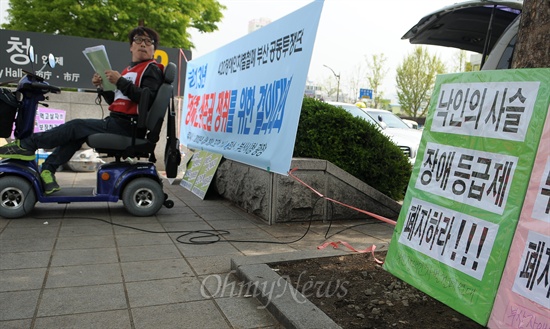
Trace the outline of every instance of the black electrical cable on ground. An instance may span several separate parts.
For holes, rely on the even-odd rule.
[[[297,242],[303,239],[308,233],[311,227],[313,215],[313,210],[320,199],[318,199],[312,208],[312,213],[308,222],[308,227],[301,237],[291,241],[277,241],[255,240],[240,240],[226,239],[222,240],[222,237],[231,233],[226,230],[218,230],[214,229],[210,230],[199,230],[155,231],[130,226],[109,221],[104,219],[93,217],[76,216],[64,217],[62,219],[88,219],[100,221],[111,225],[134,230],[146,233],[157,234],[182,234],[175,238],[177,242],[184,244],[196,245],[211,244],[221,242],[259,243],[270,244],[289,244]],[[193,236],[187,239],[187,241],[182,239],[191,235],[195,235],[199,234],[198,236]],[[55,218],[38,218],[34,217],[35,219],[46,220]],[[209,240],[204,241],[204,239],[213,239]]]
[[[313,206],[309,217],[307,230],[298,238],[290,241],[277,241],[255,240],[222,239],[223,236],[230,235],[229,230],[219,230],[215,229],[209,230],[199,230],[155,231],[143,229],[127,225],[117,223],[99,218],[78,216],[64,217],[62,219],[88,219],[100,221],[111,225],[134,230],[146,233],[157,234],[181,234],[174,239],[179,243],[193,245],[200,245],[211,244],[221,242],[246,243],[283,244],[289,244],[297,242],[303,239],[310,231],[313,219],[313,212],[318,202],[324,198],[318,198],[315,202]],[[371,223],[361,223],[348,227],[346,227],[330,235],[328,235],[334,221],[333,219],[329,219],[329,224],[324,236],[325,240],[342,232],[362,225],[373,224]],[[334,214],[334,205],[330,203],[330,217],[332,218]],[[35,218],[36,219],[45,220],[54,218]],[[186,240],[184,240],[185,237],[190,237]]]

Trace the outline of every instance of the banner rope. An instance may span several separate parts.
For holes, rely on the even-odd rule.
[[[335,249],[337,249],[339,244],[343,245],[354,252],[361,253],[366,253],[371,252],[372,255],[375,262],[379,264],[383,264],[383,261],[377,259],[374,253],[376,248],[374,244],[367,248],[363,250],[358,250],[353,247],[348,243],[344,241],[338,241],[336,242],[327,242],[316,248],[319,250],[321,250],[325,248],[330,245],[331,246]]]
[[[396,221],[390,219],[368,211],[364,210],[358,208],[328,197],[324,195],[303,181],[293,174],[299,168],[292,168],[288,173],[288,175],[310,190],[318,196],[328,201],[348,208],[367,215],[372,217],[376,219],[394,226],[396,225]],[[374,245],[363,250],[358,250],[353,247],[348,243],[344,241],[338,241],[336,242],[327,242],[316,248],[320,250],[325,248],[330,245],[334,248],[338,248],[338,245],[341,244],[354,252],[363,253],[371,252],[374,258],[377,263],[381,264],[384,263],[374,257],[374,251],[377,247]]]
[[[366,211],[352,206],[331,198],[327,197],[304,182],[294,175],[292,174],[299,169],[297,168],[292,168],[288,173],[292,178],[296,180],[316,194],[320,197],[326,200],[343,206],[359,212],[370,216],[374,218],[394,226],[396,225],[396,221],[390,219],[376,214],[371,212]]]

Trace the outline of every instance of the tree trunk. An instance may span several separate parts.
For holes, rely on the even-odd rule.
[[[512,64],[512,68],[535,68],[550,67],[550,0],[524,0],[519,29],[518,38],[515,49]]]

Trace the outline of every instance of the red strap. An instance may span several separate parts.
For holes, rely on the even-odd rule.
[[[335,249],[337,249],[339,244],[343,245],[349,249],[355,252],[362,253],[366,253],[371,252],[374,260],[379,264],[383,264],[383,261],[378,260],[375,256],[374,252],[376,248],[376,246],[375,245],[371,245],[371,246],[363,250],[358,250],[353,247],[348,243],[344,241],[339,241],[335,242],[327,242],[316,248],[319,250],[323,249],[330,245],[331,246]]]
[[[341,202],[325,196],[301,180],[297,177],[293,175],[294,170],[295,172],[299,168],[294,168],[287,173],[297,181],[309,189],[320,197],[326,200],[360,212],[379,220],[392,225],[396,226],[396,221],[387,218],[343,203]],[[320,250],[325,248],[330,245],[334,248],[338,248],[338,245],[341,244],[354,252],[363,253],[371,252],[374,260],[379,264],[383,264],[383,261],[378,260],[374,255],[375,245],[372,246],[363,250],[358,250],[353,247],[348,243],[344,241],[338,241],[336,242],[327,242],[322,245],[316,248]]]
[[[288,174],[293,178],[312,191],[320,197],[332,202],[357,211],[363,213],[381,221],[385,222],[394,226],[396,225],[396,221],[387,218],[358,208],[348,205],[336,200],[327,197],[322,194],[308,185],[297,177],[293,175],[294,170],[295,171],[299,169],[297,168],[292,168],[294,169],[290,170]]]

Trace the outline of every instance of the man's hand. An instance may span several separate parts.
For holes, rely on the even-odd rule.
[[[116,83],[121,76],[121,75],[118,71],[110,70],[106,70],[105,73],[106,77],[110,83],[117,85],[116,84]]]
[[[102,79],[100,75],[96,73],[95,73],[92,78],[92,84],[98,88],[101,88],[102,86]]]

